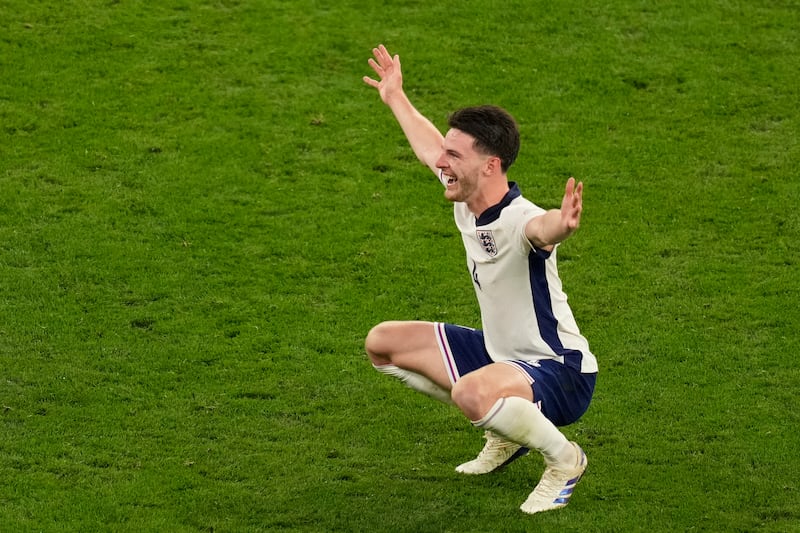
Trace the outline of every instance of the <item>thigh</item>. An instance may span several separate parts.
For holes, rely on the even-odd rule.
[[[516,367],[502,363],[491,363],[460,377],[453,388],[452,397],[454,401],[471,420],[479,420],[487,414],[499,399],[507,397],[518,397],[531,401],[534,396],[527,376]]]
[[[424,375],[439,385],[449,390],[450,386],[440,349],[434,324],[430,322],[416,321],[387,321],[379,324],[372,329],[367,336],[365,343],[366,350],[373,364],[377,365],[392,364],[401,368]]]

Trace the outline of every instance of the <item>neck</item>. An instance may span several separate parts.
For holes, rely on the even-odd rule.
[[[489,208],[501,202],[509,190],[508,182],[504,175],[501,179],[492,179],[484,182],[484,186],[477,191],[474,197],[466,201],[467,206],[471,213],[477,218],[485,211]]]

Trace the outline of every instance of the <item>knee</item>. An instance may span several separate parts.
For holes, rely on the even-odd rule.
[[[479,420],[487,414],[498,399],[498,390],[485,380],[478,376],[471,374],[467,374],[459,379],[452,388],[452,398],[454,402],[469,419],[475,421]]]
[[[376,365],[382,365],[391,363],[391,348],[388,338],[390,329],[390,324],[385,321],[371,328],[365,339],[365,350],[372,363]]]

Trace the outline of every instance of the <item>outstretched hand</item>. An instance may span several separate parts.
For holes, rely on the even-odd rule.
[[[391,95],[403,90],[402,89],[402,77],[400,60],[398,55],[391,56],[385,46],[381,44],[373,50],[374,59],[370,58],[368,62],[380,79],[377,80],[367,76],[363,76],[363,81],[367,84],[377,89],[383,101],[387,102]]]
[[[574,232],[579,227],[582,210],[582,200],[583,182],[576,183],[574,178],[570,177],[567,182],[564,195],[561,206],[561,220],[564,227],[570,233]]]
[[[560,209],[551,209],[542,215],[534,217],[527,222],[524,233],[530,242],[541,249],[550,250],[555,245],[563,241],[575,232],[579,226],[582,210],[582,200],[583,184],[570,177],[566,183],[565,192]]]

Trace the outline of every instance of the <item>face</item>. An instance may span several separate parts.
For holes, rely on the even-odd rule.
[[[450,129],[445,136],[442,149],[442,153],[436,163],[436,167],[440,169],[446,182],[445,198],[453,202],[467,202],[475,196],[479,188],[481,175],[490,156],[480,153],[474,149],[474,137],[457,129]]]

